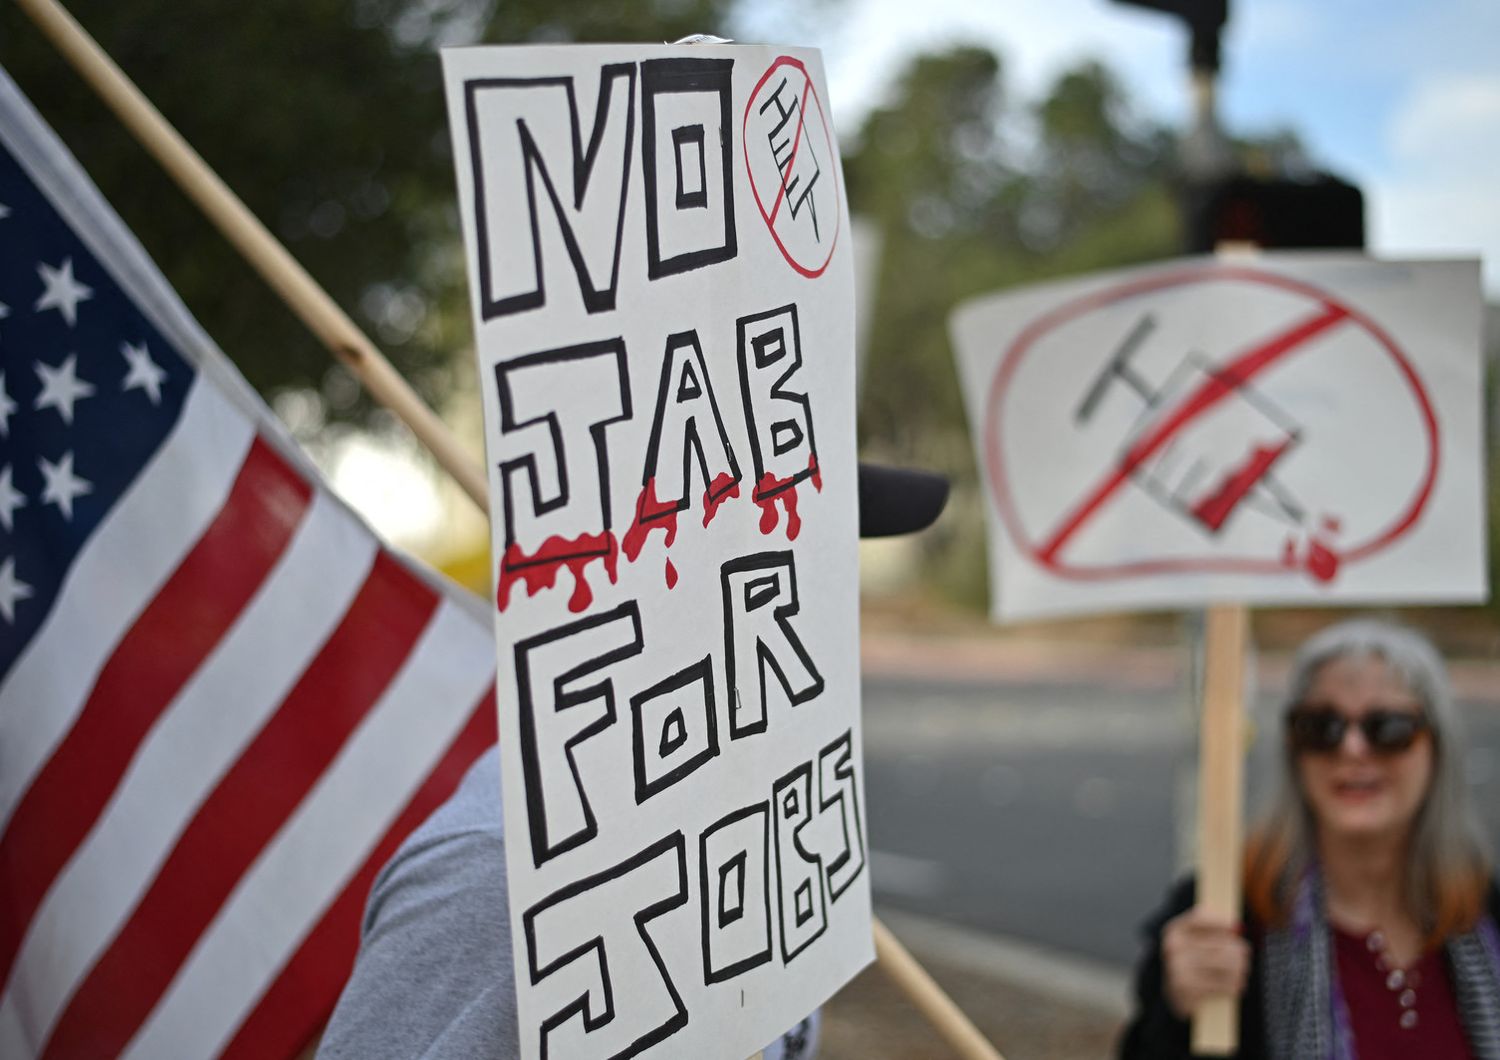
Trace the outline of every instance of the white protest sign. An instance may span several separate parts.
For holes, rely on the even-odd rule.
[[[1485,594],[1479,268],[1473,261],[1379,263],[1351,256],[1285,254],[1233,260],[1197,260],[1100,275],[982,298],[959,308],[951,323],[989,516],[992,602],[999,621],[1069,613],[1202,605],[1217,600],[1311,604],[1481,600]]]
[[[504,804],[521,1050],[525,1057],[747,1057],[794,1025],[872,959],[859,711],[852,272],[840,166],[818,54],[807,50],[736,46],[574,47],[451,49],[443,57],[478,341],[491,492]]]

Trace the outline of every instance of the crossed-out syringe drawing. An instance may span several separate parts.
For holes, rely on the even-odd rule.
[[[1154,383],[1132,365],[1131,356],[1156,328],[1156,315],[1148,311],[1140,317],[1084,393],[1073,419],[1086,425],[1107,393],[1122,388],[1142,403],[1141,412],[1125,452],[1138,440],[1162,409],[1182,400],[1185,394],[1219,383],[1227,390],[1220,415],[1245,421],[1244,435],[1225,452],[1190,451],[1174,437],[1157,453],[1133,467],[1131,481],[1164,508],[1212,537],[1221,531],[1232,514],[1243,511],[1280,522],[1294,532],[1305,528],[1309,510],[1276,476],[1276,465],[1302,441],[1302,428],[1281,407],[1247,381],[1227,377],[1203,353],[1187,352],[1164,381]],[[1337,516],[1324,515],[1325,530],[1337,531]]]
[[[1030,560],[1057,577],[1094,580],[1199,572],[1301,577],[1328,584],[1346,567],[1390,546],[1414,527],[1433,489],[1439,458],[1437,423],[1427,393],[1408,358],[1373,320],[1304,283],[1255,269],[1207,266],[1136,280],[1056,307],[1026,326],[1002,358],[990,394],[986,431],[986,469],[1000,514],[1012,538]]]

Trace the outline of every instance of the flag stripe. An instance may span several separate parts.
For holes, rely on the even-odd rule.
[[[319,493],[265,586],[151,732],[98,823],[47,894],[25,936],[10,987],[0,1004],[0,1056],[30,1055],[38,1050],[72,991],[122,925],[201,802],[294,685],[338,623],[370,571],[377,544],[352,515],[328,494]]]
[[[497,720],[492,683],[469,716],[467,724],[423,785],[410,800],[385,835],[289,961],[226,1046],[220,1060],[252,1060],[272,1056],[291,1056],[305,1047],[331,1013],[344,981],[349,977],[359,940],[361,913],[377,873],[409,833],[451,795],[471,765],[497,739]]]
[[[444,602],[428,624],[400,672],[344,744],[311,791],[255,861],[201,938],[131,1048],[131,1054],[150,1059],[175,1050],[189,1056],[216,1055],[279,969],[361,863],[468,718],[474,699],[492,678],[486,663],[491,639],[462,608]],[[276,909],[275,919],[258,925],[254,910]]]
[[[360,917],[377,874],[404,839],[451,795],[476,758],[495,741],[495,688],[491,684],[453,745],[357,873],[330,908],[222,1052],[221,1060],[257,1060],[261,1057],[292,1056],[307,1046],[329,1016],[353,965],[360,938]]]
[[[149,603],[219,512],[255,435],[250,423],[212,386],[201,382],[192,389],[176,428],[79,555],[49,616],[0,687],[0,821],[8,822],[17,803],[73,723],[99,673],[114,650],[123,632]]]
[[[7,982],[24,931],[46,891],[97,820],[147,732],[241,612],[281,554],[311,500],[311,488],[257,438],[219,516],[125,636],[101,672],[75,725],[24,795],[0,843],[0,983]]]
[[[1,221],[0,276],[12,312],[0,329],[0,363],[16,411],[6,440],[14,483],[27,497],[8,533],[7,596],[22,593],[10,623],[0,614],[0,1056],[90,1055],[208,1056],[244,1033],[244,1042],[301,1039],[327,1013],[352,958],[360,903],[379,862],[451,787],[480,746],[456,750],[455,733],[494,735],[493,707],[469,708],[494,672],[493,642],[484,613],[391,558],[348,511],[322,492],[317,472],[205,334],[67,152],[0,70],[0,197],[11,210]],[[184,582],[225,526],[232,491],[261,448],[275,453],[297,482],[243,507],[238,543],[190,594]],[[77,409],[43,405],[41,365],[74,364],[91,388]],[[89,486],[72,512],[42,501],[45,460],[63,460]],[[38,261],[78,279],[79,304],[48,306],[36,301]],[[433,775],[458,755],[441,787]],[[292,1020],[273,1008],[290,997]]]
[[[243,874],[313,786],[408,656],[437,605],[437,595],[382,552],[348,615],[285,702],[205,802],[126,925],[78,989],[54,1029],[44,1057],[114,1055],[124,1048],[155,1006],[195,944]]]

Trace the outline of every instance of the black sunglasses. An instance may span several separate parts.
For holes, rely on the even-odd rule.
[[[1407,710],[1378,708],[1369,711],[1356,721],[1330,707],[1314,706],[1295,706],[1286,715],[1286,728],[1291,747],[1300,752],[1328,753],[1340,748],[1350,725],[1358,725],[1370,749],[1378,754],[1397,754],[1410,748],[1421,733],[1431,728],[1425,714]]]

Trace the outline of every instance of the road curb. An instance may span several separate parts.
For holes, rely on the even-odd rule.
[[[1116,687],[1170,694],[1180,690],[1190,658],[1186,646],[1126,646],[971,635],[944,637],[865,630],[861,638],[861,670],[867,677],[916,679],[959,683],[1009,681],[1043,685],[1109,684]],[[1454,694],[1461,700],[1500,710],[1500,661],[1458,658],[1447,663]],[[1291,659],[1285,652],[1266,652],[1253,655],[1255,680],[1262,689],[1278,690],[1285,686]]]
[[[994,983],[997,987],[1015,986],[1046,995],[1057,1001],[1094,1011],[1101,1017],[1123,1021],[1130,1013],[1130,971],[1109,963],[1081,957],[1027,941],[990,934],[927,917],[888,909],[879,909],[878,916],[914,955],[939,962]]]

